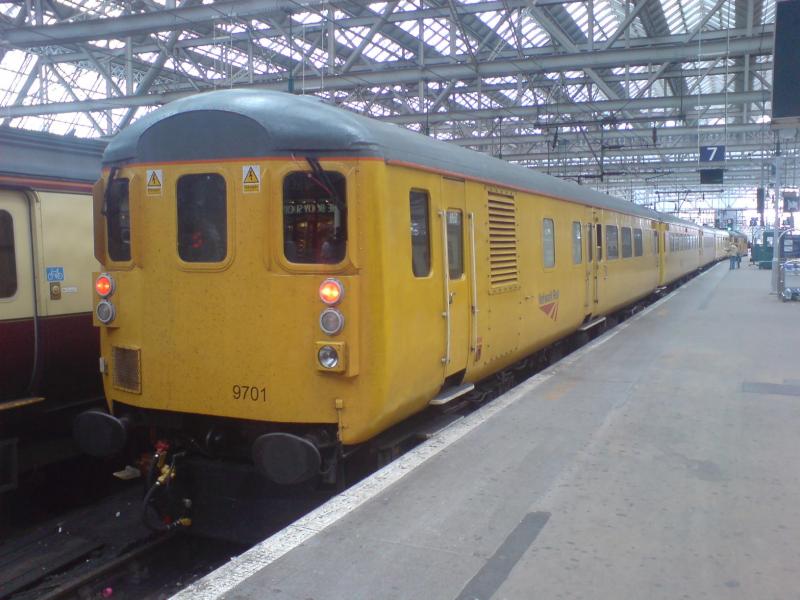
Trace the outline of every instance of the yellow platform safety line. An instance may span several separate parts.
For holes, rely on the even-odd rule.
[[[2,403],[0,403],[0,411],[10,410],[22,407],[39,403],[46,399],[43,397],[29,397]]]

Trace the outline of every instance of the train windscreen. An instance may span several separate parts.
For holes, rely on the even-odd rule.
[[[331,171],[324,171],[320,169],[313,172],[292,172],[285,177],[283,187],[283,210],[284,254],[289,262],[311,264],[336,264],[344,260],[346,253],[347,234],[346,201],[346,180],[342,174]]]
[[[178,235],[178,250],[180,258],[187,262],[221,262],[227,255],[227,213],[225,180],[221,175],[212,173],[184,175],[178,180],[177,189]]]

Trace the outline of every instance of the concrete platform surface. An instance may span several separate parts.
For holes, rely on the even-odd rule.
[[[304,600],[411,599],[723,599],[762,600],[800,598],[800,352],[800,302],[781,303],[767,292],[771,272],[745,268],[732,272],[723,262],[662,301],[448,430],[394,465],[185,590],[179,598],[203,598]]]

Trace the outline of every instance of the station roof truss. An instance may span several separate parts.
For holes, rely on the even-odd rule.
[[[726,145],[725,190],[746,189],[764,182],[777,137],[770,127],[775,0],[395,0],[377,3],[323,0],[0,0],[0,126],[109,139],[133,120],[171,100],[207,90],[246,86],[320,96],[330,103],[516,163],[646,202],[656,198],[655,189],[699,186],[699,146]],[[783,141],[784,154],[796,155],[797,136]]]

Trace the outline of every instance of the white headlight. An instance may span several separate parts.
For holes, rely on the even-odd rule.
[[[326,345],[319,349],[318,356],[319,363],[324,367],[328,369],[335,368],[339,362],[339,357],[337,351],[331,346]]]
[[[344,317],[342,313],[333,308],[328,308],[321,313],[319,321],[322,331],[327,334],[332,336],[338,334],[343,329],[344,323]]]
[[[109,301],[104,299],[98,302],[96,309],[96,315],[99,321],[104,324],[110,323],[115,317],[115,306]]]

